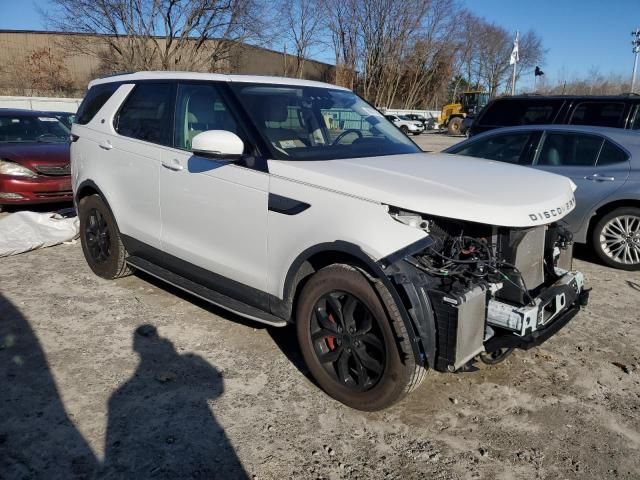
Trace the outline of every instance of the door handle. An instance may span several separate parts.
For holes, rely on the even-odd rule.
[[[615,177],[611,176],[607,176],[601,175],[596,173],[596,174],[585,176],[584,178],[588,180],[600,182],[604,181],[608,181],[611,182],[615,180]]]
[[[110,150],[114,147],[113,146],[109,140],[104,140],[103,142],[99,143],[100,148],[104,149],[105,150]]]
[[[183,166],[181,165],[177,159],[173,159],[171,162],[163,161],[161,162],[163,167],[173,171],[179,171],[183,170]]]

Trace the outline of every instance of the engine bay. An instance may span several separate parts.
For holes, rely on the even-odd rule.
[[[572,272],[572,234],[557,223],[529,228],[513,228],[494,226],[421,215],[401,210],[391,210],[390,215],[398,221],[425,231],[433,241],[428,247],[403,259],[421,274],[421,288],[427,292],[435,317],[437,344],[436,370],[458,370],[482,352],[489,352],[492,345],[527,343],[579,301],[584,289],[584,280],[581,272]]]

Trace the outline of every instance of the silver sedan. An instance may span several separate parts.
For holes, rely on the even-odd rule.
[[[553,125],[530,125],[492,130],[450,147],[445,152],[523,165],[567,176],[577,185],[576,195],[576,209],[563,220],[573,233],[575,242],[589,244],[598,257],[607,265],[626,270],[640,270],[640,132],[636,131],[601,127]]]

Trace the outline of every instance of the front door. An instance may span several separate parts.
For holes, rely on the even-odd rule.
[[[176,104],[173,148],[163,150],[160,175],[160,205],[162,220],[162,250],[186,263],[174,266],[183,274],[187,274],[199,282],[229,296],[263,308],[268,306],[266,298],[268,188],[269,182],[268,173],[239,164],[197,156],[190,152],[192,140],[197,134],[209,130],[229,130],[246,139],[235,117],[220,94],[219,87],[212,83],[186,83],[178,85]],[[188,264],[195,266],[189,272],[185,272]]]

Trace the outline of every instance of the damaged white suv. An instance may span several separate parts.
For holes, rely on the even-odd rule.
[[[82,247],[88,264],[98,276],[113,279],[138,269],[245,317],[274,326],[295,324],[302,354],[317,383],[332,397],[356,409],[375,410],[389,406],[420,384],[428,367],[442,372],[462,369],[478,358],[497,363],[514,348],[528,348],[544,341],[567,323],[587,300],[582,274],[571,270],[571,236],[556,222],[574,208],[573,183],[566,178],[517,166],[465,157],[452,161],[449,155],[426,154],[367,103],[347,89],[316,82],[278,78],[168,72],[119,75],[93,81],[73,124],[71,149],[73,189],[80,219]]]

